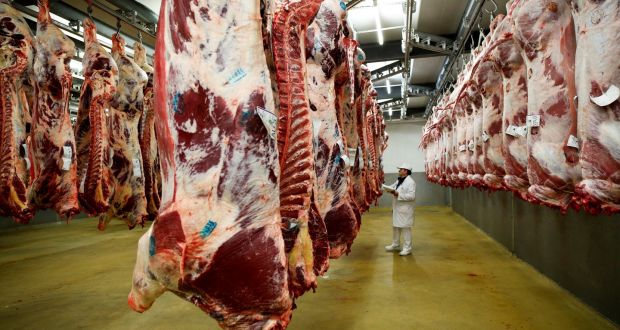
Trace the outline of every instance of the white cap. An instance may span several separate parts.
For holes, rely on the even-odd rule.
[[[405,169],[411,171],[412,171],[412,170],[411,166],[407,163],[402,163],[401,165],[396,168],[401,169]]]

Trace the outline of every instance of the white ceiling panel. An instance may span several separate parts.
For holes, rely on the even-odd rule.
[[[421,108],[426,106],[429,101],[429,97],[425,96],[421,96],[419,97],[412,97],[408,98],[407,106],[409,107],[416,108]]]
[[[418,20],[417,29],[423,32],[432,34],[441,35],[456,33],[461,19],[466,8],[468,1],[460,0],[420,0],[420,6],[418,14]]]
[[[140,3],[148,8],[152,11],[157,15],[159,15],[160,6],[161,4],[161,0],[136,0],[136,2]]]
[[[446,56],[437,56],[433,57],[420,58],[414,59],[413,64],[413,73],[411,79],[411,83],[416,84],[421,84],[432,83],[436,82],[436,81]]]

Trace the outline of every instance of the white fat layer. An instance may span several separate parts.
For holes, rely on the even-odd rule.
[[[543,168],[549,171],[549,174],[560,178],[567,182],[570,178],[565,165],[566,161],[562,148],[558,148],[558,145],[550,143],[536,142],[531,149],[532,155],[541,166]]]
[[[508,146],[508,150],[511,156],[521,165],[525,167],[527,166],[527,160],[528,156],[527,149],[526,139],[514,139]]]
[[[620,162],[620,122],[608,120],[609,121],[602,122],[599,127],[600,127],[598,139],[603,146],[607,149],[612,157],[618,162]]]
[[[217,127],[210,128],[209,140],[219,148],[218,163],[202,172],[198,171],[194,165],[214,152],[199,145],[194,145],[183,150],[178,144],[177,128],[193,134],[198,130],[197,123],[191,120],[175,125],[168,125],[175,148],[174,168],[164,171],[164,183],[162,204],[179,212],[182,219],[182,225],[187,237],[195,237],[209,221],[216,222],[215,228],[198,250],[192,251],[193,255],[207,261],[220,246],[241,230],[238,219],[243,205],[248,208],[249,226],[243,229],[264,228],[266,238],[281,237],[280,227],[279,202],[277,184],[269,181],[270,170],[278,177],[277,154],[274,143],[268,142],[255,145],[251,137],[243,130],[236,137],[227,136]],[[159,26],[165,30],[166,60],[168,107],[168,123],[174,123],[173,96],[202,87],[226,102],[226,109],[216,109],[212,101],[209,109],[186,109],[196,112],[198,116],[214,116],[216,111],[231,111],[224,116],[235,117],[237,109],[243,109],[253,91],[258,91],[264,95],[264,109],[275,113],[273,97],[263,49],[258,12],[258,1],[209,1],[210,20],[205,20],[197,5],[205,6],[207,1],[190,2],[190,10],[195,18],[195,22],[187,15],[188,29],[192,35],[176,53],[173,47],[172,35],[178,26]],[[242,195],[232,190],[239,185],[237,173],[247,175],[244,179],[248,190]],[[275,262],[285,264],[282,240],[275,240],[275,244],[282,253],[277,254]],[[167,2],[166,16],[170,17],[174,8]],[[227,6],[226,15],[220,16],[223,6]],[[185,161],[180,161],[179,153],[184,153]],[[205,266],[193,264],[189,268]],[[225,169],[227,175],[221,176]],[[202,272],[196,268],[195,273]]]

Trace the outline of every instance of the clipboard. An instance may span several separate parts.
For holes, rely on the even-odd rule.
[[[388,192],[394,192],[395,190],[395,189],[388,185],[383,184],[382,187],[382,189]]]

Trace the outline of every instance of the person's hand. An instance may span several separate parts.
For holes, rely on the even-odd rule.
[[[396,197],[398,197],[398,192],[397,191],[393,191],[392,194]]]

